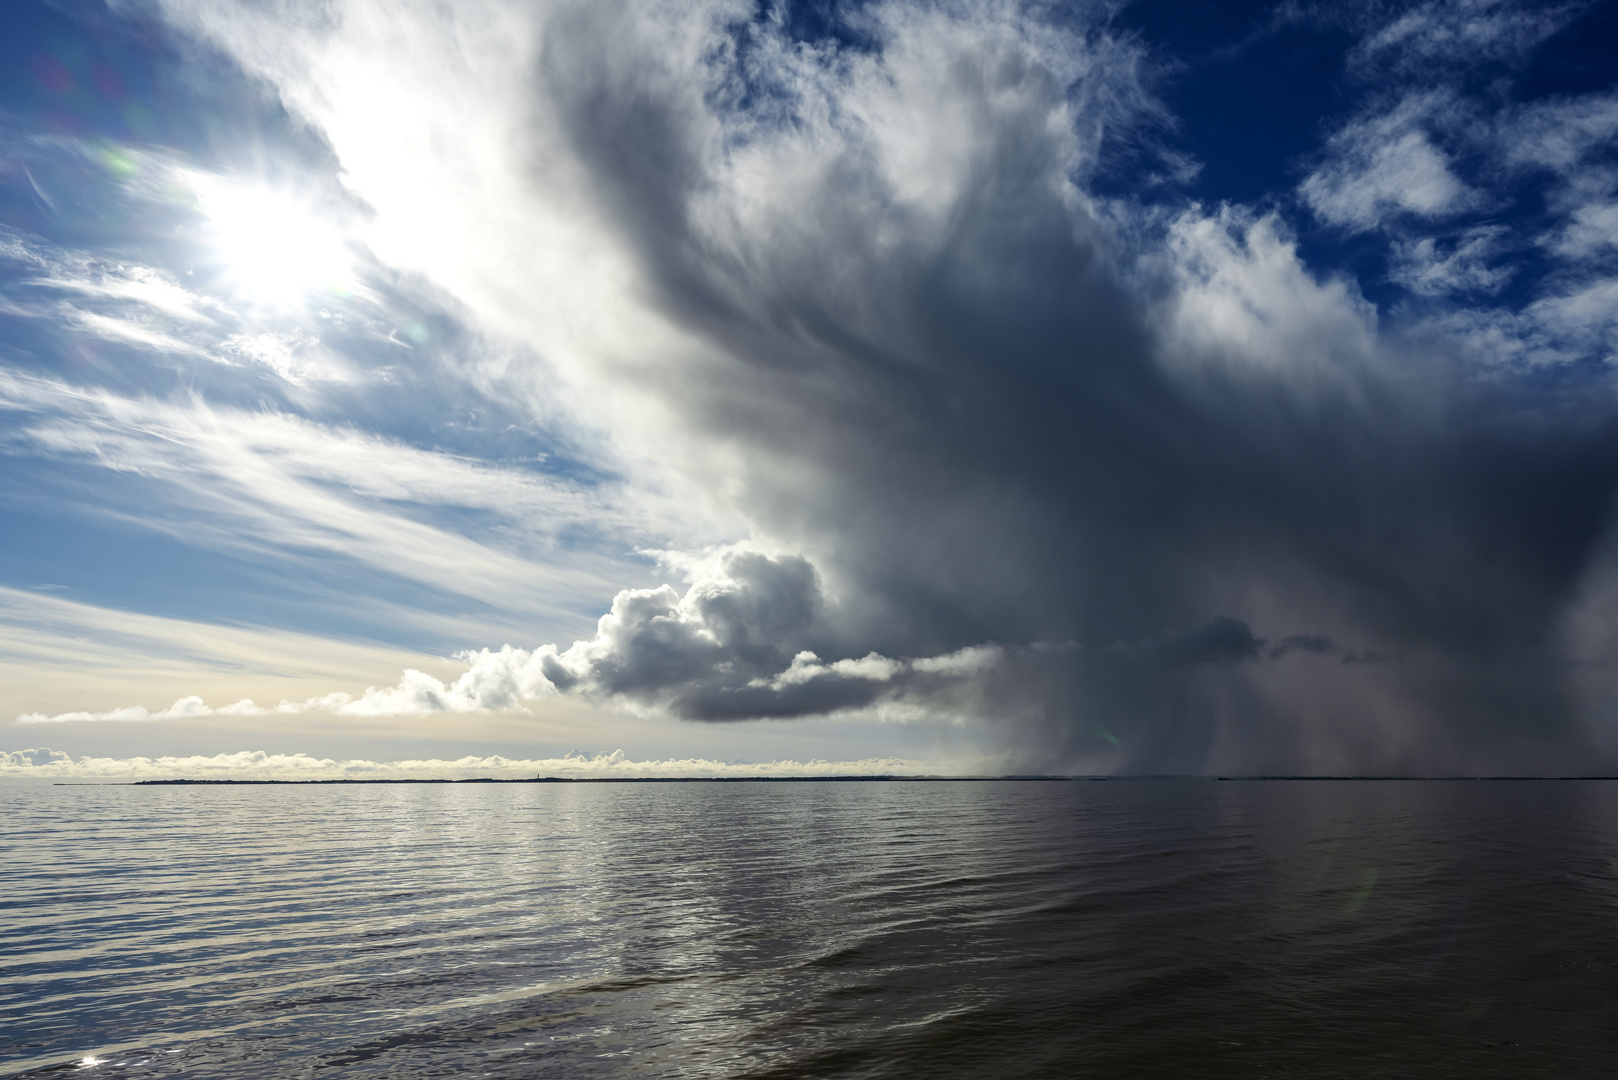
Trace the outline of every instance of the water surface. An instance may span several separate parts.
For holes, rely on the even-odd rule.
[[[72,787],[0,789],[0,1073],[239,1077],[385,1076],[1129,1077],[1604,1076],[1618,1075],[1618,783],[1598,781],[1154,782],[449,785],[341,787]]]

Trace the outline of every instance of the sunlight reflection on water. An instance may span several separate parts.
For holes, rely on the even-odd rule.
[[[1248,1075],[1288,1070],[1313,1076],[1607,1074],[1618,1064],[1618,785],[1596,782],[1135,782],[397,786],[353,788],[37,788],[6,790],[5,899],[0,934],[0,1072],[79,1068],[120,1075],[291,1076],[338,1066],[361,1074],[526,1076],[550,1066],[574,1076]]]

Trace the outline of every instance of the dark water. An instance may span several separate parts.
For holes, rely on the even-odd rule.
[[[96,1075],[345,1076],[1373,1077],[1618,1076],[1618,782],[1070,782],[436,786],[343,788],[31,788],[0,791],[0,1075],[79,1070]]]

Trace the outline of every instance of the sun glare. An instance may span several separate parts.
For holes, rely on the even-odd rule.
[[[252,302],[290,307],[305,302],[311,293],[345,295],[353,290],[351,258],[338,226],[317,216],[307,204],[289,193],[259,186],[234,184],[215,178],[198,178],[195,186],[201,208],[212,228],[214,245],[235,290]]]

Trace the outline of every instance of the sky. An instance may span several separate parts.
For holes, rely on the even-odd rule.
[[[1136,3],[369,0],[14,0],[0,50],[0,779],[798,773],[1565,775],[1618,771],[1618,60],[1614,3]]]

